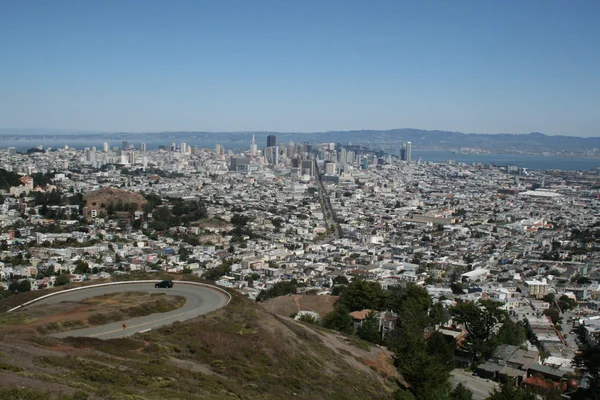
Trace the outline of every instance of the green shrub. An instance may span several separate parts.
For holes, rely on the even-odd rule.
[[[23,370],[23,368],[10,364],[2,362],[0,362],[0,370],[2,370],[12,372],[22,372]]]

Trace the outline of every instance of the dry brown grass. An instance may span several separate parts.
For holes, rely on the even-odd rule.
[[[289,316],[300,311],[313,311],[317,313],[322,317],[333,310],[333,305],[340,296],[327,296],[305,295],[291,295],[289,296],[282,296],[266,300],[266,301],[259,303],[263,308],[274,314],[284,316]]]
[[[336,334],[314,329],[285,317],[277,317],[237,294],[233,294],[233,299],[228,307],[197,319],[171,325],[126,339],[106,340],[84,338],[57,340],[35,344],[22,337],[12,336],[0,343],[0,351],[5,356],[1,362],[15,366],[2,370],[3,384],[8,387],[27,376],[29,387],[39,390],[55,385],[85,392],[93,398],[136,399],[262,399],[389,399],[396,385],[378,371],[355,360],[366,357],[370,354],[346,344],[342,350],[338,346]]]
[[[88,208],[93,208],[100,209],[104,203],[105,208],[111,203],[115,204],[121,201],[123,204],[130,203],[137,203],[139,210],[147,202],[143,196],[137,193],[127,191],[115,188],[104,188],[99,190],[89,192],[84,195],[84,199]]]

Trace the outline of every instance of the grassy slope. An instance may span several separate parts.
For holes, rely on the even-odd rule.
[[[276,317],[241,296],[234,294],[233,302],[225,309],[191,321],[176,324],[130,338],[102,341],[97,339],[79,338],[61,340],[7,333],[0,342],[0,379],[5,387],[26,387],[36,390],[71,396],[113,399],[333,399],[387,399],[396,387],[393,378],[385,378],[374,368],[366,367],[357,356],[331,345],[332,335],[285,318]]]

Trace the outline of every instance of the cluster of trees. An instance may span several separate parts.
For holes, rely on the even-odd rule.
[[[152,220],[150,227],[157,230],[162,231],[166,230],[171,227],[183,225],[188,225],[193,222],[206,218],[208,215],[206,208],[203,202],[199,201],[185,201],[181,199],[170,199],[172,205],[172,209],[168,206],[164,205],[158,207],[152,211]]]
[[[464,325],[469,335],[462,348],[470,355],[474,365],[477,365],[493,354],[498,344],[498,337],[493,329],[498,323],[505,322],[509,319],[505,311],[501,309],[501,303],[491,300],[479,300],[479,303],[469,302],[461,303],[451,308],[450,311],[456,323]],[[512,333],[506,333],[505,336],[512,336]],[[510,325],[503,324],[508,330]]]
[[[294,279],[288,281],[277,282],[274,286],[267,290],[261,290],[255,301],[264,301],[270,298],[292,294],[296,294],[298,285],[298,282]]]
[[[237,260],[224,260],[220,266],[208,270],[201,276],[205,279],[215,281],[219,280],[223,276],[229,274],[231,271],[231,267],[235,262]]]
[[[5,170],[6,169],[0,169],[0,189],[9,190],[11,186],[18,186],[20,183],[20,175],[14,172]]]
[[[9,284],[8,290],[12,293],[14,294],[27,292],[31,290],[31,284],[28,279],[27,281],[26,279],[19,282],[18,281],[14,281]]]
[[[455,322],[464,325],[469,334],[462,348],[471,358],[475,366],[491,355],[499,344],[521,345],[526,340],[526,332],[522,323],[511,320],[498,302],[486,300],[477,303],[465,302],[445,310],[441,304],[434,304],[425,289],[416,285],[409,285],[403,288],[394,287],[384,291],[378,283],[355,279],[349,284],[344,278],[334,281],[334,288],[343,287],[340,298],[336,303],[334,310],[323,318],[322,323],[325,327],[349,334],[355,334],[364,340],[379,344],[383,343],[394,352],[398,370],[410,385],[410,389],[396,393],[396,399],[414,399],[421,400],[432,399],[459,400],[471,398],[471,393],[461,385],[452,391],[449,381],[450,373],[455,364],[455,344],[453,339],[446,337],[433,329],[436,325],[446,323],[452,314]],[[359,328],[354,332],[349,312],[366,309],[395,311],[399,316],[397,327],[382,340],[379,323],[373,314],[367,316]],[[494,328],[501,323],[501,327],[497,333]],[[427,328],[433,333],[425,335]]]
[[[83,208],[86,203],[81,193],[77,193],[70,195],[63,194],[61,191],[55,190],[48,192],[33,192],[33,202],[32,206],[40,206],[39,213],[47,218],[58,218],[77,217],[83,213]],[[50,206],[62,206],[64,205],[77,205],[79,209],[75,212],[72,212],[71,215],[65,215],[64,211],[58,210],[53,210]]]
[[[600,229],[592,229],[588,227],[588,228],[581,230],[576,228],[571,231],[571,240],[583,243],[587,243],[597,241],[600,237]],[[598,228],[595,225],[591,228]]]
[[[67,203],[65,200],[63,203],[63,196],[61,191],[53,190],[49,192],[33,192],[34,206],[46,206],[59,205],[63,205]]]
[[[146,212],[150,212],[155,208],[161,205],[162,205],[162,198],[157,194],[152,192],[147,194],[146,193],[145,198],[148,203],[143,207],[149,207],[148,211]]]
[[[583,391],[577,399],[591,399],[596,400],[600,398],[600,346],[589,346],[585,345],[580,347],[573,360],[573,365],[581,375],[588,374],[591,378],[592,381],[590,387]]]
[[[452,392],[449,380],[450,372],[454,367],[454,343],[439,332],[435,332],[426,338],[424,334],[426,328],[444,321],[448,318],[441,306],[434,306],[430,297],[424,288],[416,285],[409,285],[403,289],[395,287],[384,291],[379,284],[358,279],[354,279],[345,289],[336,303],[333,311],[324,317],[322,323],[325,327],[349,334],[354,333],[362,339],[376,344],[384,343],[395,355],[398,369],[410,386],[410,390],[396,392],[396,399],[470,399],[470,392],[461,386]],[[367,316],[355,333],[349,312],[365,309],[376,310],[391,310],[397,313],[399,317],[396,329],[390,332],[383,341],[379,328],[379,322],[373,313]]]
[[[24,253],[20,252],[19,253],[11,257],[12,256],[6,256],[3,261],[5,264],[20,265],[25,265],[29,264],[29,260],[32,254],[28,253],[22,254]]]
[[[39,172],[31,175],[32,179],[33,177],[33,182],[34,186],[38,186],[43,187],[52,183],[52,178],[53,180],[55,176],[55,172],[49,172],[41,173],[43,172]]]

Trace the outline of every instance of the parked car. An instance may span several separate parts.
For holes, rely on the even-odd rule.
[[[173,286],[173,282],[170,280],[164,280],[155,284],[155,288],[172,288]]]

